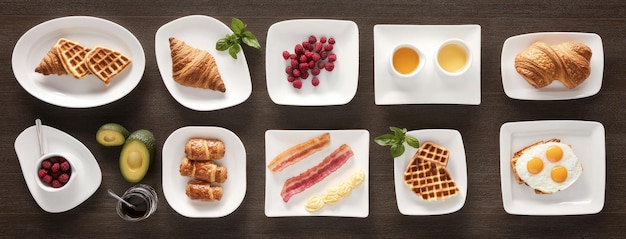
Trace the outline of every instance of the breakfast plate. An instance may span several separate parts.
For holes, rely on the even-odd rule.
[[[221,109],[237,105],[245,101],[252,94],[252,83],[245,55],[243,50],[237,54],[237,59],[232,58],[227,51],[216,51],[216,42],[228,34],[233,34],[232,30],[222,22],[212,17],[200,15],[192,15],[179,18],[165,24],[158,29],[155,36],[155,53],[158,66],[161,76],[166,87],[174,99],[187,108],[199,111],[209,111]],[[214,57],[220,74],[224,82],[226,89],[224,93],[208,89],[194,88],[181,85],[174,81],[172,75],[172,62],[169,37],[174,37],[197,49],[206,50]]]
[[[363,218],[369,215],[369,132],[365,130],[269,130],[265,132],[266,166],[279,154],[295,145],[326,133],[330,133],[330,145],[279,172],[274,173],[266,167],[265,203],[265,213],[267,217],[314,216],[358,217]],[[284,202],[281,196],[281,191],[286,180],[299,174],[317,165],[326,157],[343,144],[347,144],[355,154],[346,163],[321,181],[300,193],[293,196],[288,202]],[[316,212],[308,212],[305,208],[305,204],[310,197],[324,195],[328,189],[334,188],[346,181],[358,170],[363,170],[365,177],[363,182],[348,195],[333,205],[326,205]]]
[[[162,151],[162,176],[163,192],[166,199],[169,204],[175,211],[184,216],[192,218],[213,218],[226,216],[238,208],[245,196],[246,192],[246,150],[240,138],[230,130],[224,128],[212,126],[187,126],[175,130],[165,141]],[[181,161],[185,155],[184,151],[185,145],[190,138],[197,138],[218,139],[224,142],[225,148],[225,154],[223,158],[219,160],[214,160],[216,164],[226,167],[227,171],[227,178],[225,182],[221,184],[223,191],[223,195],[220,201],[211,202],[192,200],[187,197],[185,190],[188,181],[193,179],[189,177],[181,176],[179,172]]]
[[[547,120],[541,121],[509,122],[502,125],[500,131],[500,161],[501,185],[504,209],[508,214],[529,215],[565,215],[594,214],[600,212],[604,205],[606,172],[605,145],[605,132],[604,127],[600,122],[567,120]],[[548,140],[553,138],[560,139],[562,143],[569,144],[581,163],[583,168],[582,174],[574,184],[564,190],[550,194],[536,194],[533,189],[523,184],[518,184],[513,174],[511,159],[514,153],[529,145],[542,140]]]
[[[279,22],[271,25],[267,33],[266,52],[266,79],[269,96],[274,103],[281,105],[312,106],[339,105],[346,104],[352,100],[356,93],[358,84],[359,64],[359,33],[357,25],[353,21],[324,19],[299,19]],[[282,56],[282,51],[294,52],[294,46],[307,40],[312,34],[318,38],[323,36],[336,38],[336,42],[332,51],[337,56],[336,67],[331,71],[322,70],[318,76],[320,84],[314,88],[311,82],[313,77],[309,76],[304,82],[301,89],[296,89],[287,79],[285,68],[290,64]]]
[[[431,142],[446,148],[450,151],[450,156],[446,168],[455,182],[460,191],[458,195],[439,201],[426,201],[419,197],[405,184],[404,177],[404,172],[418,149],[409,146],[405,143],[406,152],[399,157],[394,159],[394,181],[396,193],[397,204],[400,212],[404,215],[439,215],[452,213],[461,209],[465,203],[468,185],[467,180],[466,158],[463,141],[461,135],[458,130],[444,129],[421,129],[407,132],[407,135],[415,137],[422,143]]]
[[[501,67],[503,88],[507,96],[514,99],[529,100],[562,100],[582,98],[594,95],[599,92],[602,83],[604,64],[604,56],[602,39],[596,33],[558,32],[542,32],[526,34],[510,37],[504,42],[501,59]],[[550,45],[552,45],[571,40],[580,42],[589,46],[593,53],[590,61],[591,73],[587,79],[577,87],[573,89],[569,89],[563,86],[561,82],[555,80],[552,84],[540,89],[537,89],[530,85],[515,69],[515,56],[522,51],[537,41],[543,41]]]
[[[479,105],[481,101],[481,25],[374,25],[374,81],[375,103],[379,105],[414,104],[456,104]],[[436,61],[437,57],[437,52],[441,44],[452,39],[461,40],[465,42],[470,53],[469,69],[460,75],[448,75],[438,70]],[[392,74],[391,57],[394,48],[401,44],[412,44],[422,52],[424,64],[423,69],[417,75],[407,78],[400,78]]]
[[[119,99],[131,92],[142,78],[145,67],[145,56],[141,44],[133,34],[123,27],[113,22],[99,18],[86,16],[71,16],[49,20],[30,29],[18,40],[13,51],[12,60],[12,66],[14,74],[18,82],[28,93],[45,102],[55,105],[70,108],[90,108],[110,103]],[[118,75],[112,78],[108,87],[95,76],[90,74],[79,80],[69,75],[51,75],[45,76],[34,71],[36,67],[51,48],[61,37],[77,42],[86,47],[90,48],[100,45],[118,51],[132,59],[132,63]]]
[[[37,162],[40,157],[39,150],[32,150],[38,146],[38,138],[35,126],[31,126],[19,134],[15,141],[14,146],[26,184],[31,194],[37,203],[44,211],[52,213],[58,213],[67,211],[76,207],[89,198],[100,186],[102,179],[102,174],[97,161],[88,148],[75,138],[64,132],[52,127],[43,125],[42,127],[44,148],[46,152],[64,152],[74,154],[79,160],[73,161],[76,173],[71,175],[75,178],[73,183],[64,186],[63,190],[53,192],[44,190],[38,186],[36,180],[38,180],[36,173],[38,167]]]

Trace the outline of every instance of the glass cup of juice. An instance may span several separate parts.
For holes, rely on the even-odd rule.
[[[393,49],[390,60],[391,64],[391,69],[393,73],[397,76],[404,77],[411,77],[417,75],[422,69],[424,65],[425,61],[424,57],[420,50],[413,45],[407,43],[403,43],[398,45]]]
[[[471,64],[471,53],[466,43],[459,39],[450,39],[442,43],[438,49],[436,59],[438,69],[447,74],[455,76],[460,75],[466,72],[469,68]]]
[[[150,186],[145,184],[138,184],[128,189],[121,197],[123,199],[133,205],[134,205],[134,208],[127,205],[121,202],[118,202],[116,207],[117,213],[121,218],[127,221],[132,221],[132,222],[144,220],[154,213],[157,209],[158,199],[156,191]]]

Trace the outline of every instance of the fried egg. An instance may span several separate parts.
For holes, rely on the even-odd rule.
[[[519,177],[530,187],[544,193],[551,193],[563,190],[570,186],[581,176],[583,168],[577,157],[569,145],[558,142],[549,142],[537,145],[525,150],[520,156],[515,164],[515,170]]]

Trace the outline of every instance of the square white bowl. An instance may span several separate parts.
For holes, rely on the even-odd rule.
[[[266,167],[265,213],[267,217],[310,216],[364,217],[369,216],[369,132],[365,130],[268,130],[265,135],[266,153],[266,165],[270,163],[276,155],[293,146],[324,133],[330,133],[330,145],[308,157],[286,168],[282,172],[273,173]],[[293,197],[286,204],[282,199],[280,193],[286,180],[292,177],[296,176],[319,163],[342,144],[347,144],[352,149],[354,156],[338,169],[320,182]],[[347,180],[358,170],[364,170],[365,178],[361,185],[353,190],[350,195],[342,199],[336,205],[325,205],[320,211],[312,213],[305,210],[305,203],[311,196],[323,194],[327,189],[335,187]]]
[[[461,209],[465,203],[467,192],[467,176],[466,159],[463,141],[461,135],[458,130],[444,129],[421,129],[407,132],[407,135],[415,137],[419,140],[421,144],[428,142],[432,142],[450,150],[450,156],[446,168],[455,182],[460,191],[458,195],[439,201],[427,201],[422,199],[411,191],[404,181],[404,172],[407,166],[411,161],[418,149],[408,146],[405,142],[405,153],[399,157],[394,159],[394,181],[396,193],[397,204],[400,212],[404,215],[439,215],[452,213]]]
[[[458,104],[479,105],[481,101],[481,29],[480,25],[375,25],[374,30],[374,72],[375,104],[380,105],[413,104]],[[437,50],[442,43],[450,39],[461,39],[466,43],[471,53],[471,65],[466,72],[458,76],[449,76],[437,70],[436,59]],[[391,71],[390,57],[395,46],[403,43],[409,43],[414,45],[425,55],[425,65],[421,72],[409,79],[395,78]]]
[[[600,212],[604,205],[606,175],[605,174],[606,163],[605,158],[605,132],[604,127],[600,122],[567,120],[547,120],[543,121],[509,122],[502,125],[500,131],[500,153],[501,185],[504,209],[508,214],[529,215],[563,215],[594,214]],[[562,191],[551,194],[535,194],[533,189],[523,184],[518,184],[514,177],[510,160],[514,153],[527,146],[542,140],[548,140],[553,138],[560,139],[562,143],[569,144],[580,161],[583,167],[582,175],[573,185]]]
[[[289,20],[276,23],[270,26],[267,34],[266,49],[266,73],[267,89],[270,97],[273,102],[280,105],[309,106],[341,105],[346,104],[352,100],[356,93],[358,84],[359,64],[359,31],[355,22],[344,20],[316,19],[302,19],[298,20]],[[290,64],[282,56],[282,51],[294,52],[294,46],[307,40],[312,35],[319,37],[324,36],[328,38],[332,37],[336,39],[333,51],[337,56],[334,70],[330,72],[323,70],[318,77],[321,83],[315,88],[311,83],[312,76],[305,80],[301,89],[294,88],[291,83],[287,81],[287,75],[284,69]]]

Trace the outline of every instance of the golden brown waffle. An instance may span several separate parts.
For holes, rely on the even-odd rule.
[[[449,151],[446,149],[433,143],[427,142],[420,147],[407,167],[404,173],[404,180],[406,185],[418,196],[425,200],[439,200],[451,197],[457,194],[459,190],[454,181],[445,167],[449,157]]]
[[[88,69],[83,61],[89,49],[75,42],[62,38],[57,42],[57,52],[60,59],[66,71],[72,75],[77,79],[83,78],[85,76],[90,73]]]
[[[100,46],[97,46],[89,52],[85,57],[85,62],[89,71],[96,76],[103,82],[108,86],[112,78],[121,72],[131,63],[131,59],[127,57],[119,52]]]

